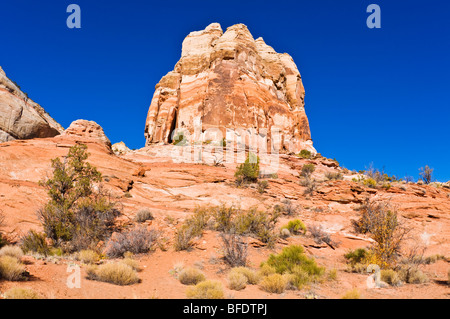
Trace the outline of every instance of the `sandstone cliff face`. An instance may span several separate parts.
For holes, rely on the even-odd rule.
[[[28,98],[6,75],[0,66],[0,143],[3,142],[18,139],[25,139],[38,138],[53,137],[60,134],[64,131],[63,127],[59,124],[39,105]]]
[[[111,150],[111,142],[105,134],[103,129],[100,125],[93,121],[80,119],[71,123],[71,124],[65,131],[62,135],[66,137],[72,138],[80,142],[92,142],[102,144],[106,146],[108,150]]]
[[[171,143],[174,129],[181,129],[192,143],[202,136],[194,136],[195,127],[201,125],[201,133],[210,128],[218,128],[227,139],[235,140],[233,134],[226,134],[227,130],[243,129],[261,139],[267,138],[268,143],[276,146],[272,139],[271,128],[278,128],[281,134],[278,148],[282,151],[298,152],[304,148],[314,152],[308,120],[304,108],[305,92],[299,71],[291,56],[277,53],[274,49],[266,44],[262,38],[255,40],[245,25],[240,24],[229,27],[224,34],[219,24],[213,23],[204,30],[190,33],[183,42],[181,58],[173,70],[161,79],[156,88],[148,113],[145,130],[146,145],[157,143]]]

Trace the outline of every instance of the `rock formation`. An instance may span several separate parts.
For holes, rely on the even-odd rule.
[[[299,71],[291,56],[285,53],[280,55],[261,38],[255,40],[245,25],[239,24],[229,27],[224,34],[220,25],[214,22],[204,30],[190,33],[183,42],[181,58],[176,65],[174,71],[169,72],[157,85],[148,113],[145,130],[146,145],[157,143],[172,143],[174,129],[181,130],[195,141],[198,137],[194,136],[195,127],[201,123],[201,133],[210,128],[218,128],[227,139],[231,137],[226,131],[240,129],[272,143],[271,128],[278,128],[281,134],[278,149],[296,153],[305,148],[314,152],[308,120],[304,108],[305,92]]]
[[[12,81],[8,78],[0,66],[0,143],[17,139],[26,139],[52,137],[60,134],[64,131],[63,127],[54,120],[41,106],[29,99],[27,95],[21,91],[19,87]]]
[[[71,123],[71,124],[62,135],[66,136],[73,137],[81,142],[86,142],[90,141],[99,142],[104,145],[111,150],[111,142],[105,134],[103,129],[100,125],[93,121],[83,120],[77,120]]]

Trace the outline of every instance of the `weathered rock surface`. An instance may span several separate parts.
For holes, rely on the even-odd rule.
[[[105,134],[103,129],[100,125],[93,121],[83,120],[77,120],[73,122],[70,125],[63,134],[63,135],[71,137],[78,139],[82,142],[91,141],[100,143],[105,145],[109,149],[111,149],[111,142]]]
[[[112,148],[113,152],[117,155],[123,155],[131,151],[126,145],[124,142],[119,142],[114,144],[113,143]]]
[[[21,91],[19,87],[7,77],[1,66],[0,68],[0,143],[17,139],[27,139],[53,137],[60,134],[64,131],[63,127],[54,120],[41,106],[29,99],[27,95]]]
[[[282,150],[298,152],[304,148],[314,152],[309,125],[304,106],[305,92],[300,74],[291,56],[285,53],[280,55],[261,38],[255,40],[245,25],[239,24],[229,27],[224,34],[220,25],[214,22],[204,30],[190,33],[183,42],[181,58],[173,70],[161,79],[156,88],[148,113],[145,130],[146,145],[158,143],[171,143],[174,129],[182,130],[191,142],[205,139],[196,128],[201,125],[201,133],[210,128],[218,128],[227,140],[235,141],[237,136],[248,134],[264,141],[267,137],[267,143]],[[272,136],[271,128],[279,128],[280,136]],[[239,129],[243,131],[235,133],[229,131]]]

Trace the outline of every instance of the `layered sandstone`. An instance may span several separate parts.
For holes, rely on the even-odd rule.
[[[0,66],[0,143],[17,139],[26,139],[52,137],[60,134],[64,131],[63,127],[54,120],[41,106],[29,99],[27,95],[21,91],[19,87],[12,81],[8,77]]]
[[[191,143],[205,137],[195,132],[203,133],[208,129],[217,128],[227,140],[246,134],[250,134],[270,144],[277,149],[295,152],[305,149],[315,152],[312,143],[310,129],[304,106],[305,91],[299,71],[291,56],[285,53],[279,54],[261,38],[255,40],[246,26],[242,24],[233,25],[223,32],[219,24],[213,23],[204,30],[190,33],[183,42],[181,58],[173,70],[163,77],[157,85],[148,113],[145,130],[146,145],[158,143],[172,143],[174,130],[182,130]],[[276,136],[272,133],[272,129],[278,129],[280,134]]]
[[[84,120],[80,119],[73,122],[71,124],[65,131],[62,135],[74,138],[78,141],[83,142],[96,142],[105,145],[109,149],[111,149],[111,143],[110,141],[104,132],[103,128],[100,125],[93,121]]]

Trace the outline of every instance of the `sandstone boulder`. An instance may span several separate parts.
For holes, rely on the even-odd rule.
[[[109,149],[111,150],[111,143],[105,134],[103,129],[100,125],[93,121],[83,120],[77,120],[73,122],[70,125],[63,134],[65,136],[72,137],[82,142],[87,142],[92,141],[97,143],[99,142],[105,145]]]
[[[0,68],[0,143],[17,139],[27,139],[53,137],[60,134],[64,131],[63,127],[59,124],[40,106],[28,98],[27,94],[23,93],[17,85],[7,77],[1,66]]]
[[[291,56],[285,53],[280,55],[261,38],[255,40],[246,26],[242,24],[233,25],[223,32],[219,24],[213,23],[204,30],[190,33],[183,42],[181,58],[176,65],[174,70],[170,72],[157,84],[147,117],[145,130],[146,146],[157,143],[172,143],[174,130],[182,130],[184,135],[188,136],[190,142],[195,142],[203,138],[206,130],[213,128],[219,130],[225,139],[235,141],[235,137],[245,134],[265,141],[276,148],[275,142],[278,141],[279,149],[297,153],[303,149],[316,153],[312,145],[310,129],[304,106],[305,92],[300,74]],[[272,128],[279,128],[280,134],[272,137]]]

